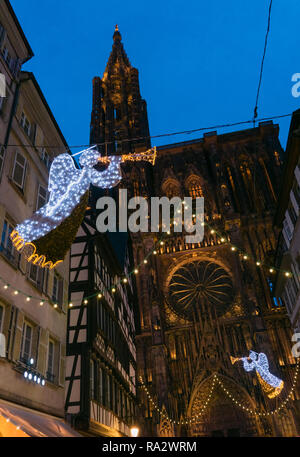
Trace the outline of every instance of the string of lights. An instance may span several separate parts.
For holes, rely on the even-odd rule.
[[[205,127],[201,127],[193,129],[173,132],[164,133],[155,135],[143,136],[132,138],[120,139],[116,142],[119,144],[130,142],[142,141],[143,140],[152,139],[182,135],[186,134],[187,135],[203,131],[213,131],[219,128],[228,128],[241,125],[251,124],[253,123],[253,119],[241,121],[221,124]],[[36,149],[42,148],[49,149],[61,149],[61,146],[53,145],[40,145],[26,144],[20,143],[18,144],[10,144],[6,145],[6,147],[21,147]],[[258,122],[263,122],[271,120],[279,119],[292,116],[293,112],[285,114],[270,116],[262,118],[255,120]],[[69,152],[70,149],[85,148],[91,147],[91,144],[83,144],[79,145],[71,145],[67,148],[61,152]],[[92,147],[99,146],[104,146],[108,145],[115,144],[115,141],[104,141],[106,142],[97,143]],[[76,152],[73,156],[78,155]],[[5,147],[3,144],[0,147]]]
[[[261,260],[256,258],[252,255],[235,245],[228,241],[228,235],[217,231],[211,225],[206,222],[204,223],[210,230],[210,234],[214,234],[220,238],[221,243],[227,244],[227,245],[231,246],[231,251],[235,252],[241,255],[244,261],[251,260],[255,263],[257,267],[264,267],[269,270],[268,271],[269,273],[282,272],[286,277],[290,277],[291,276],[291,272],[287,270],[282,269],[278,267],[266,264],[265,262]]]
[[[154,401],[147,387],[143,381],[142,377],[139,378],[141,383],[141,385],[145,392],[149,400],[152,404],[154,408],[158,413],[161,417],[166,419],[171,423],[175,425],[187,425],[192,423],[193,422],[197,422],[198,419],[202,416],[206,409],[212,396],[213,391],[214,391],[217,379],[217,374],[214,374],[211,387],[208,395],[206,400],[203,405],[199,413],[194,416],[189,417],[183,420],[183,419],[177,421],[169,417],[170,416],[166,413],[160,408],[157,405]]]
[[[141,262],[137,265],[124,277],[115,282],[112,288],[108,289],[104,287],[100,290],[83,298],[83,302],[86,306],[90,299],[97,297],[98,299],[102,298],[105,293],[115,293],[117,287],[122,283],[126,284],[132,275],[138,275],[141,267],[148,264],[148,259],[153,255],[161,255],[160,249],[162,249],[165,244],[164,240],[171,235],[171,230],[167,230],[156,242],[153,248],[149,251]],[[246,251],[231,243],[229,235],[218,231],[211,225],[207,222],[200,223],[205,226],[210,230],[210,234],[215,235],[220,238],[220,243],[229,246],[233,252],[235,252],[241,256],[243,261],[253,261],[257,267],[261,268],[265,267],[269,273],[282,272],[287,277],[291,277],[291,272],[274,266],[267,265],[264,261],[256,259]],[[8,281],[0,275],[0,281],[2,281],[4,289],[12,288],[14,296],[15,295],[21,294],[26,297],[26,301],[37,300],[42,307],[46,303],[48,303],[56,309],[59,308],[58,304],[46,299],[41,299],[41,297],[36,297],[25,292],[17,288],[12,287],[9,281]],[[74,303],[62,304],[65,306],[73,307]],[[170,229],[174,221],[174,217],[170,223]],[[182,204],[186,204],[184,200]]]
[[[217,381],[220,386],[226,395],[231,399],[234,404],[250,414],[258,416],[267,416],[276,414],[280,412],[282,408],[286,407],[285,406],[292,396],[296,386],[297,382],[298,375],[299,369],[299,358],[297,358],[296,367],[291,389],[290,390],[288,395],[287,396],[278,407],[270,411],[260,411],[254,410],[244,405],[232,395],[224,385],[221,380],[217,377]]]
[[[179,421],[170,418],[168,414],[158,407],[157,403],[155,403],[149,391],[142,378],[143,377],[139,377],[140,382],[142,387],[146,394],[149,400],[152,404],[155,410],[159,413],[161,417],[165,418],[171,423],[178,425],[186,425],[198,422],[196,421],[201,417],[205,411],[214,391],[216,382],[224,392],[232,401],[238,407],[252,415],[261,417],[262,416],[269,416],[277,414],[284,408],[292,396],[296,386],[299,370],[299,359],[298,357],[296,364],[295,372],[293,380],[291,389],[286,397],[278,407],[272,410],[268,411],[263,411],[255,410],[249,407],[244,405],[232,395],[224,385],[222,381],[218,377],[217,373],[214,374],[213,379],[212,385],[208,395],[199,413],[194,416],[189,416]]]

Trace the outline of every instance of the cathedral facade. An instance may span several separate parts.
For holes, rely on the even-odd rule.
[[[143,435],[154,436],[294,436],[300,433],[299,410],[299,394],[296,381],[297,365],[291,351],[291,330],[285,307],[272,293],[274,274],[273,268],[277,237],[273,224],[284,158],[284,154],[278,138],[278,126],[270,122],[262,122],[254,128],[219,135],[215,132],[207,133],[200,139],[157,147],[157,157],[154,166],[147,162],[127,162],[122,165],[123,179],[120,187],[128,189],[128,196],[157,197],[204,197],[204,239],[198,243],[186,243],[185,233],[175,232],[172,223],[162,242],[161,233],[131,233],[134,261],[139,270],[136,275],[139,309],[136,318],[137,378],[139,409],[138,421]],[[117,26],[113,38],[113,48],[103,76],[94,78],[90,142],[98,145],[103,155],[122,154],[145,151],[151,147],[146,102],[142,99],[139,88],[138,70],[132,67],[125,52]],[[249,356],[250,350],[267,355],[270,372],[285,382],[280,395],[269,398],[264,381],[254,372],[245,372],[240,358]]]

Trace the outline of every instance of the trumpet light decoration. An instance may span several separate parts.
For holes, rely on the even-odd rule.
[[[106,189],[116,186],[122,179],[120,164],[127,160],[146,160],[154,164],[156,153],[156,147],[144,153],[134,154],[128,156],[111,156],[106,158],[102,157],[94,146],[81,152],[79,161],[81,169],[76,168],[74,161],[68,153],[61,154],[55,158],[50,168],[48,188],[49,194],[49,201],[28,219],[15,227],[10,236],[14,246],[19,252],[23,252],[27,261],[42,267],[54,268],[58,263],[62,262],[74,239],[84,216],[88,202],[88,193],[90,184]],[[99,163],[106,164],[107,168],[103,171],[99,171],[94,167]]]
[[[263,353],[258,353],[250,350],[249,357],[236,358],[231,356],[231,360],[232,364],[240,360],[243,362],[243,366],[245,371],[249,372],[255,370],[260,384],[263,390],[269,398],[273,398],[279,395],[282,390],[284,386],[284,382],[269,372],[269,365],[267,356]]]

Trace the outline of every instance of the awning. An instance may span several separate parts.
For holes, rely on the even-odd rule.
[[[27,408],[2,400],[0,400],[0,436],[26,436],[33,437],[78,437],[82,436],[64,422],[64,420],[50,415]]]

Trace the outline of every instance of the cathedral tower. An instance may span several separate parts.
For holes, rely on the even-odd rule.
[[[93,80],[93,100],[91,120],[90,143],[95,144],[108,143],[106,148],[102,146],[100,151],[104,154],[117,154],[133,152],[138,152],[149,148],[150,144],[146,102],[141,98],[139,86],[139,79],[138,70],[131,65],[124,49],[121,39],[121,35],[117,25],[113,37],[113,44],[112,51],[102,78],[96,76]]]

